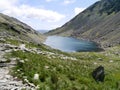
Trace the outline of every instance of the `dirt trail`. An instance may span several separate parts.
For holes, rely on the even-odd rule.
[[[22,81],[18,81],[17,79],[10,75],[10,71],[12,67],[14,67],[16,64],[14,59],[9,62],[10,63],[6,62],[6,58],[5,60],[4,56],[6,52],[10,52],[12,50],[10,49],[6,49],[3,43],[2,45],[0,42],[0,90],[22,90],[20,89],[32,90],[30,89],[35,90],[31,88],[30,87],[30,86],[26,84],[23,84]]]

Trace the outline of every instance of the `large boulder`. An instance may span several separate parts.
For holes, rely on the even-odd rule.
[[[97,67],[92,73],[92,76],[95,80],[97,82],[103,82],[105,77],[104,67],[102,66]]]

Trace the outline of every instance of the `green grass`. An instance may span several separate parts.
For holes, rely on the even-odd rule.
[[[6,43],[9,43],[13,45],[20,46],[18,45],[22,44],[22,41],[17,40],[13,39],[15,40],[6,38]]]
[[[10,39],[6,38],[6,43],[10,43],[10,44],[18,46],[22,44],[25,44],[27,49],[28,47],[29,49],[32,48],[37,48],[41,50],[42,51],[53,52],[54,53],[63,54],[69,56],[73,56],[69,54],[56,49],[53,49],[48,46],[45,45],[41,43],[42,44],[37,44],[30,42],[23,41],[16,39]]]
[[[51,49],[49,52],[55,52],[61,55],[61,54],[69,56],[73,56],[77,58],[79,60],[73,61],[75,60],[63,60],[58,57],[60,56],[56,56],[52,55],[57,58],[48,58],[48,56],[46,55],[32,53],[28,52],[18,51],[13,51],[9,57],[19,57],[22,61],[23,59],[25,63],[18,62],[17,66],[14,69],[13,75],[16,76],[24,81],[24,78],[27,78],[29,81],[30,82],[35,84],[36,86],[39,85],[40,89],[38,90],[120,90],[120,55],[116,55],[115,52],[118,52],[120,49],[119,47],[114,47],[116,48],[111,48],[103,52],[89,52],[71,53],[73,54],[67,53],[65,54],[57,51],[57,52]],[[101,65],[105,67],[105,72],[106,76],[105,77],[105,81],[102,83],[96,83],[93,78],[92,79],[91,73],[97,66]],[[39,75],[39,80],[34,80],[33,78],[36,73],[40,74]],[[43,49],[43,51],[47,51],[47,49]],[[101,58],[103,60],[98,60]],[[114,62],[109,62],[111,60]],[[41,45],[41,47],[45,47],[43,46]],[[96,63],[98,64],[93,64]]]

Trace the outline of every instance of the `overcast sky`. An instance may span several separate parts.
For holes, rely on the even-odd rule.
[[[71,19],[80,12],[97,1],[99,0],[0,0],[0,12],[16,18],[26,23],[32,27],[37,30],[48,30],[53,29],[59,27]]]

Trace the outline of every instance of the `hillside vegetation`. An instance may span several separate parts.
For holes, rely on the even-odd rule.
[[[15,39],[22,40],[30,42],[39,43],[43,42],[45,38],[46,37],[36,31],[26,24],[12,17],[10,17],[6,15],[0,13],[0,36],[3,37],[7,37]]]
[[[92,5],[68,22],[61,27],[58,28],[47,33],[45,34],[48,35],[55,35],[70,36],[78,38],[83,38],[88,40],[92,40],[101,44],[101,46],[106,47],[118,45],[120,44],[120,7],[120,1],[118,0],[101,0]]]
[[[106,49],[106,51],[100,52],[92,52],[70,53],[66,53],[56,50],[50,48],[43,45],[37,45],[33,44],[25,43],[26,47],[26,49],[20,50],[15,49],[10,53],[9,53],[5,56],[9,59],[10,58],[15,58],[17,61],[17,66],[13,68],[12,75],[18,78],[18,79],[22,79],[24,83],[29,83],[27,82],[34,84],[38,89],[39,90],[119,90],[120,88],[120,62],[120,46],[118,46],[111,48]],[[92,78],[91,74],[94,69],[100,65],[104,66],[105,70],[105,78],[104,82],[100,82],[98,83]],[[13,45],[17,45],[22,44],[21,42],[15,43],[17,41],[11,40],[6,40],[6,42],[11,44]],[[35,79],[35,75],[38,75],[37,79]]]

